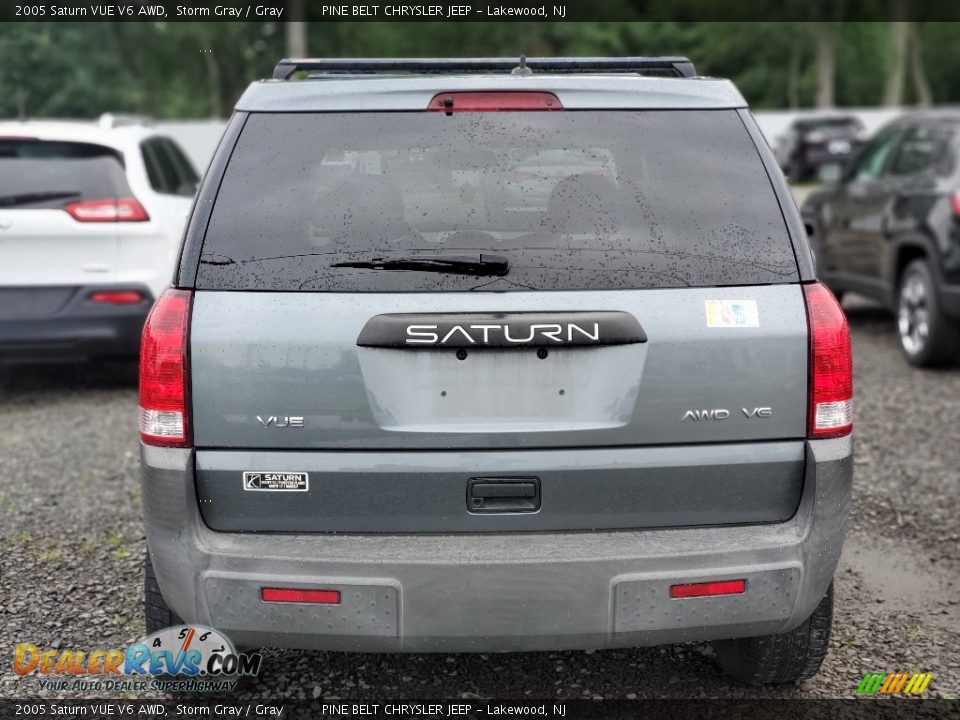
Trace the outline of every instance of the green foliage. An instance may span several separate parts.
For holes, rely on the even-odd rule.
[[[939,103],[950,102],[955,103],[960,102],[960,45],[957,41],[958,35],[958,23],[940,22],[934,23],[918,23],[918,32],[922,42],[925,69],[931,86],[934,101]]]
[[[105,111],[138,113],[160,118],[196,118],[226,116],[249,81],[269,76],[275,61],[285,54],[283,23],[167,23],[0,23],[0,117],[94,117]],[[818,24],[799,22],[590,22],[582,23],[316,22],[309,25],[308,43],[311,54],[326,56],[580,55],[677,54],[690,56],[702,74],[732,78],[754,108],[810,107],[817,91],[814,46]],[[889,23],[843,22],[836,27],[836,97],[840,106],[875,105],[881,102],[887,74],[894,61]],[[935,103],[960,102],[960,47],[957,23],[919,23],[917,31]],[[639,3],[626,0],[595,0],[607,6],[622,8],[622,15],[663,4],[666,0]],[[697,0],[676,0],[676,17],[697,16]],[[824,19],[824,5],[811,2],[810,19]],[[849,8],[879,0],[845,0]],[[784,0],[785,8],[800,0]]]

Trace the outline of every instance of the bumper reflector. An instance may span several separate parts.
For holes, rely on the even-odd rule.
[[[745,579],[714,581],[709,582],[678,584],[670,586],[670,598],[686,598],[738,594],[745,593]]]
[[[340,592],[333,590],[319,590],[284,588],[262,588],[261,597],[264,602],[299,603],[326,604],[340,604]]]

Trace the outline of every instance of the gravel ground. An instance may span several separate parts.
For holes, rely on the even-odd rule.
[[[850,697],[863,674],[869,671],[922,670],[936,674],[928,694],[960,697],[960,544],[957,519],[960,508],[960,368],[936,373],[913,370],[899,357],[891,318],[862,304],[848,307],[854,335],[858,414],[855,497],[852,527],[837,578],[837,614],[830,654],[818,677],[799,686],[773,690],[748,690],[728,682],[713,663],[708,644],[621,651],[537,653],[508,655],[372,655],[265,650],[262,676],[244,697],[444,698]],[[45,647],[92,649],[126,647],[145,632],[140,610],[143,546],[135,433],[135,367],[0,367],[0,534],[4,549],[0,560],[0,697],[29,697],[37,694],[34,678],[17,678],[12,671],[12,647],[26,640]]]

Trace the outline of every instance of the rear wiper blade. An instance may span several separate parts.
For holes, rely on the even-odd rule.
[[[24,204],[74,197],[82,195],[81,191],[52,191],[12,194],[0,196],[0,206],[7,207]]]
[[[367,260],[348,261],[332,263],[330,267],[344,267],[395,270],[409,270],[470,275],[490,275],[503,276],[509,272],[509,263],[507,258],[503,256],[486,254],[474,255],[417,255],[386,258],[380,257]]]
[[[236,261],[229,257],[217,254],[202,254],[199,261],[201,264],[218,265],[222,265],[235,264]]]

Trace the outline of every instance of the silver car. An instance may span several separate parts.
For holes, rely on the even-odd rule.
[[[216,627],[239,645],[379,652],[481,652],[623,647],[713,640],[720,664],[747,683],[791,682],[814,675],[826,653],[832,616],[832,580],[844,537],[852,474],[852,378],[848,328],[834,296],[817,281],[807,239],[782,174],[737,89],[729,81],[699,78],[684,58],[550,58],[530,60],[281,60],[273,80],[253,83],[240,100],[197,196],[174,283],[153,308],[142,338],[140,417],[147,558],[146,613],[150,632],[182,621]],[[527,185],[513,181],[536,161],[561,154],[564,168]]]

